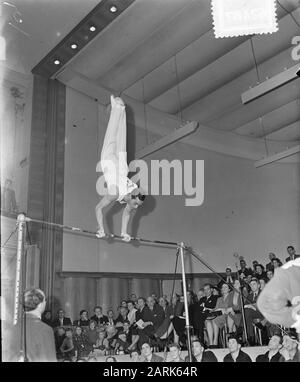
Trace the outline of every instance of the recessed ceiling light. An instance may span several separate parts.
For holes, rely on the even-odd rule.
[[[76,49],[78,48],[78,45],[74,43],[72,45],[71,43],[71,48],[75,50]]]
[[[116,6],[111,6],[110,8],[110,12],[114,13],[118,11],[116,10],[118,10]]]
[[[88,29],[91,29],[89,30],[93,32],[97,29],[96,28],[95,26],[92,26]]]
[[[55,61],[54,59],[54,64],[57,65],[61,64],[60,63],[60,62],[57,58]]]

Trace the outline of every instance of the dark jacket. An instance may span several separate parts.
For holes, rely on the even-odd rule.
[[[107,324],[109,321],[107,316],[103,315],[102,317],[98,317],[95,315],[90,318],[91,321],[95,321],[97,325]]]
[[[300,255],[296,254],[294,255],[294,259],[290,258],[290,256],[285,259],[286,262],[293,260],[295,260],[295,259],[300,257]]]
[[[154,362],[164,362],[164,359],[163,358],[159,356],[154,353],[153,352],[151,359],[150,363],[151,361],[151,363]],[[148,362],[146,359],[144,362]]]
[[[279,362],[281,355],[279,352],[279,350],[269,361],[268,353],[269,355],[269,351],[264,354],[260,355],[259,354],[256,358],[256,362]]]
[[[192,358],[192,362],[218,362],[218,360],[214,353],[211,351],[206,350],[208,351],[203,351],[201,361],[197,361],[197,360],[193,355]],[[189,362],[189,356],[186,356],[185,358],[185,362]]]
[[[59,318],[54,319],[52,325],[55,329],[55,327],[64,326],[72,326],[72,323],[70,319],[71,318],[65,317],[63,319],[63,325],[61,325]]]
[[[239,352],[238,358],[237,356],[236,362],[252,362],[250,356],[241,350]],[[224,362],[235,362],[232,357],[230,353],[224,357],[223,363]]]

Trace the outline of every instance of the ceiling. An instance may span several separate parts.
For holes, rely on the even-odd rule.
[[[295,80],[245,105],[241,101],[241,93],[290,67],[297,64],[292,58],[292,38],[300,34],[300,0],[281,0],[277,4],[279,31],[273,34],[220,39],[214,37],[210,4],[209,0],[137,0],[70,61],[56,77],[71,86],[74,76],[90,85],[90,89],[81,91],[92,94],[95,87],[119,94],[158,113],[174,120],[179,118],[198,121],[203,128],[194,133],[202,138],[201,134],[211,135],[209,139],[219,140],[218,144],[230,137],[232,146],[239,145],[243,142],[259,145],[258,158],[265,154],[265,145],[274,146],[274,150],[300,143],[300,80]],[[14,38],[16,50],[23,46],[19,57],[24,67],[33,66],[96,5],[99,1],[56,0],[46,1],[12,0],[24,14],[23,28],[33,36],[31,40],[16,31]]]

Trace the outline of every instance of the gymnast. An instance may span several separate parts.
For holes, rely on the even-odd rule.
[[[132,214],[138,207],[142,205],[145,199],[145,193],[141,188],[127,177],[128,171],[126,143],[126,116],[125,105],[122,99],[111,95],[111,112],[105,136],[100,160],[97,165],[97,171],[102,171],[106,182],[106,193],[97,205],[95,209],[98,225],[98,229],[96,235],[99,238],[105,237],[103,221],[103,209],[111,205],[117,201],[122,204],[126,204],[122,216],[122,224],[121,235],[124,241],[129,242],[132,238],[127,232],[128,223]],[[101,195],[97,182],[97,193]]]

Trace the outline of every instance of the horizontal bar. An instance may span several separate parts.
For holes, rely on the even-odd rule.
[[[298,64],[278,74],[258,85],[248,90],[241,94],[242,104],[246,104],[272,91],[279,87],[284,85],[289,82],[297,78],[297,73],[299,70],[299,64]]]
[[[289,157],[296,154],[300,153],[300,145],[296,145],[296,146],[270,156],[264,158],[254,163],[255,167],[258,168],[263,166]]]
[[[27,222],[32,222],[46,225],[71,231],[74,233],[82,233],[91,235],[98,239],[100,239],[96,236],[96,232],[76,227],[69,226],[56,223],[48,222],[40,220],[34,219],[33,219],[26,217],[25,220]],[[173,246],[177,247],[180,246],[180,243],[158,240],[152,240],[143,238],[135,237],[131,237],[132,242],[133,241],[137,241],[142,243],[157,244],[164,245]],[[115,239],[124,241],[122,236],[114,234],[106,234],[102,239],[106,240],[109,239]]]

